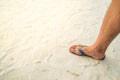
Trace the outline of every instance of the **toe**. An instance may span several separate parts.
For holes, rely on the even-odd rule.
[[[73,46],[69,48],[69,51],[72,52],[74,51],[74,47]]]
[[[72,45],[74,46],[70,47],[69,51],[72,53],[77,54],[75,55],[80,55],[80,53],[78,49],[79,47],[79,45]]]

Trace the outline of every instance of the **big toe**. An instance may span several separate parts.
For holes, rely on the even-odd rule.
[[[78,50],[79,46],[75,45],[71,46],[73,47],[70,47],[69,51],[72,53],[79,55],[80,54]]]
[[[74,51],[74,47],[73,46],[69,48],[69,51],[72,52]]]

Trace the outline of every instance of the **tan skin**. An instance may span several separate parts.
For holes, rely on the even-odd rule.
[[[98,60],[103,58],[105,56],[105,52],[107,48],[109,45],[113,40],[120,32],[120,0],[112,0],[112,1],[108,10],[104,18],[103,23],[101,27],[101,29],[98,36],[96,40],[92,45],[84,47],[82,49],[87,55],[91,56],[95,59],[99,59]],[[70,47],[70,52],[74,52],[75,54],[80,55],[80,51],[79,53],[78,48],[82,45],[80,44],[76,45],[74,45]]]

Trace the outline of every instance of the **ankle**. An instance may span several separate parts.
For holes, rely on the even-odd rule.
[[[96,53],[103,54],[105,54],[106,48],[101,47],[103,46],[97,46],[94,45],[90,46],[92,50]]]

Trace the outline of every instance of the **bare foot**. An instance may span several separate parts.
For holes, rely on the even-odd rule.
[[[78,48],[80,48],[81,46],[82,49],[86,54],[87,55],[95,59],[100,60],[104,58],[105,56],[105,54],[100,52],[99,52],[91,47],[92,46],[79,45],[72,45],[74,46],[70,47],[69,51],[72,53],[76,54],[77,55],[81,56],[81,54]]]

